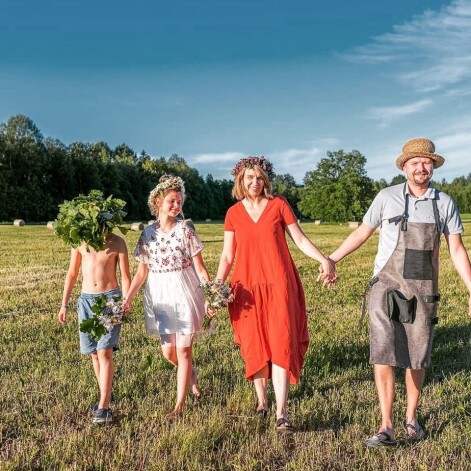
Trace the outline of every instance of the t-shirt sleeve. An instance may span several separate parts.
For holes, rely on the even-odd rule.
[[[375,229],[381,226],[382,222],[383,206],[383,201],[384,201],[382,192],[380,191],[376,196],[373,201],[363,218],[363,223],[368,226]]]
[[[448,206],[447,211],[445,222],[443,229],[443,233],[446,235],[460,234],[464,232],[463,224],[462,223],[458,209],[452,198],[450,198],[450,201]]]
[[[289,226],[291,224],[299,222],[291,207],[287,201],[283,198],[281,198],[281,212],[282,216],[285,226]]]
[[[224,231],[233,232],[235,232],[234,226],[232,220],[232,208],[231,208],[227,211],[224,224]]]
[[[184,233],[187,244],[189,255],[192,257],[196,255],[203,250],[203,246],[202,242],[199,237],[193,229],[186,224],[183,228]]]
[[[143,263],[147,265],[149,264],[149,245],[147,239],[145,235],[145,231],[143,231],[140,236],[133,253],[133,255],[138,261]]]

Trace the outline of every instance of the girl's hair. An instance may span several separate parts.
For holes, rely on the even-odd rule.
[[[162,205],[164,198],[172,191],[174,191],[181,194],[182,198],[182,207],[185,199],[185,193],[180,190],[171,188],[163,191],[164,192],[158,192],[153,195],[151,200],[149,196],[149,206],[151,209],[151,213],[157,217],[158,217],[159,213],[159,209]],[[180,214],[183,218],[183,210],[181,210]]]
[[[246,191],[244,185],[244,178],[246,170],[250,167],[243,167],[237,174],[234,179],[234,184],[232,190],[232,196],[239,201],[243,199],[246,195]],[[270,180],[266,172],[262,168],[257,165],[253,165],[251,168],[258,172],[262,178],[264,184],[263,191],[266,198],[270,199],[274,198],[271,192],[271,185]]]
[[[182,205],[185,200],[185,188],[183,180],[179,177],[173,175],[165,174],[160,178],[158,185],[150,192],[148,200],[148,204],[151,214],[158,215],[158,209],[160,206],[163,199],[168,193],[171,190],[181,193],[182,197]],[[157,199],[160,203],[158,206]]]

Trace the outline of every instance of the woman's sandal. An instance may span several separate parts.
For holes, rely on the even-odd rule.
[[[286,418],[280,418],[276,420],[276,430],[280,432],[287,433],[292,433],[294,432],[294,428],[292,426]]]
[[[255,408],[255,412],[257,416],[261,418],[265,418],[267,417],[269,412],[268,408],[261,407],[260,409],[258,406]]]
[[[421,425],[417,422],[415,426],[413,424],[409,423],[405,423],[406,432],[407,436],[407,440],[411,442],[417,442],[423,440],[425,437],[425,431]]]

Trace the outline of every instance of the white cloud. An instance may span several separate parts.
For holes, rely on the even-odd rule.
[[[189,159],[192,163],[199,164],[207,164],[225,162],[235,162],[240,159],[247,155],[240,152],[226,152],[224,153],[208,153],[198,154],[194,156]]]
[[[387,126],[392,121],[420,112],[429,107],[433,104],[433,101],[429,99],[425,99],[404,105],[370,108],[367,112],[367,117],[379,121],[381,126]]]
[[[373,38],[372,43],[356,48],[347,58],[359,62],[396,64],[396,78],[406,85],[422,92],[439,90],[451,85],[457,85],[471,78],[471,17],[471,0],[454,0],[447,6],[437,11],[427,10],[423,13],[414,17],[411,21],[398,25],[393,26],[393,32]]]
[[[288,173],[292,175],[298,183],[302,182],[306,172],[314,169],[321,158],[325,156],[328,150],[337,150],[339,142],[336,138],[318,139],[306,148],[293,148],[282,150],[277,150],[266,153],[266,157],[273,163],[274,171],[278,174],[284,174]],[[188,161],[190,165],[197,165],[200,172],[204,175],[210,173],[215,178],[231,178],[230,173],[236,162],[247,154],[240,152],[225,152],[221,153],[209,153],[199,154],[189,157]]]

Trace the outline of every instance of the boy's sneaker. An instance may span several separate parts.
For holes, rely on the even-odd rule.
[[[89,406],[89,411],[93,414],[97,411],[99,407],[99,403],[95,403]]]
[[[111,409],[100,408],[93,412],[92,422],[95,423],[101,424],[102,423],[107,423],[112,422],[112,413]]]

